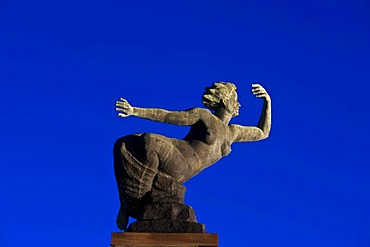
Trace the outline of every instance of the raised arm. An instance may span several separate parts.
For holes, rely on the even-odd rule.
[[[120,97],[120,101],[116,101],[116,111],[119,111],[118,116],[122,117],[135,116],[149,120],[161,122],[178,125],[193,125],[202,118],[203,110],[206,109],[197,108],[193,108],[188,110],[182,111],[168,111],[163,109],[153,108],[145,108],[133,107],[124,99]]]
[[[261,85],[257,84],[252,84],[253,89],[252,90],[253,94],[257,96],[256,97],[264,99],[264,103],[262,111],[257,127],[252,126],[230,125],[231,130],[233,134],[235,142],[242,142],[257,141],[265,139],[269,136],[270,131],[271,127],[271,99],[269,95],[265,89]]]

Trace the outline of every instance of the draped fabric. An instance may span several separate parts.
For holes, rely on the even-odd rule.
[[[153,179],[158,172],[158,170],[152,169],[139,161],[127,150],[124,142],[124,138],[121,138],[116,144],[114,148],[114,166],[121,206],[117,218],[117,224],[120,229],[126,229],[128,221],[128,216],[131,216],[135,218],[140,217],[140,215],[136,215],[144,205],[143,201],[145,200],[144,196],[152,187]]]

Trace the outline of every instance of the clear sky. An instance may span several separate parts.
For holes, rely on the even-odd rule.
[[[137,132],[152,132],[182,139],[189,128],[152,122],[134,117],[123,119],[116,116],[114,103],[120,97],[126,97],[133,106],[156,107],[174,110],[202,107],[201,98],[204,88],[216,81],[232,81],[237,85],[241,104],[240,115],[231,122],[256,126],[263,103],[251,94],[251,83],[261,83],[271,95],[273,120],[270,138],[261,142],[233,144],[232,153],[187,183],[186,203],[194,208],[199,222],[204,223],[208,232],[219,234],[220,246],[276,247],[304,247],[308,246],[363,247],[370,246],[370,171],[369,146],[370,20],[370,4],[369,0],[325,1],[321,0],[303,1],[225,1],[215,0],[161,1],[75,0],[51,1],[1,0],[0,5],[0,199],[0,247],[25,246],[109,246],[111,232],[118,231],[114,221],[119,207],[118,195],[113,172],[112,146],[118,137]]]

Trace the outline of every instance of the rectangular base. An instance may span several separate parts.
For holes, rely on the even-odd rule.
[[[113,232],[112,235],[111,247],[150,247],[148,246],[157,247],[165,247],[170,246],[175,247],[218,247],[218,234],[198,233],[141,233],[127,232],[117,233]]]

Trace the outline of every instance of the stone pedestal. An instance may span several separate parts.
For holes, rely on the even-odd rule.
[[[163,219],[161,220],[149,220],[137,221],[131,224],[128,229],[128,232],[146,232],[151,233],[149,232],[162,233],[205,233],[205,225],[199,223],[186,221],[172,220]]]
[[[135,222],[130,225],[127,230],[129,232],[139,232],[162,233],[205,233],[205,225],[197,222],[195,216],[194,211],[191,207],[184,204],[178,203],[162,203],[156,203],[148,204],[145,208],[142,219]]]
[[[111,247],[171,247],[218,247],[218,238],[217,234],[193,233],[142,233],[124,232],[122,233],[112,233]]]

